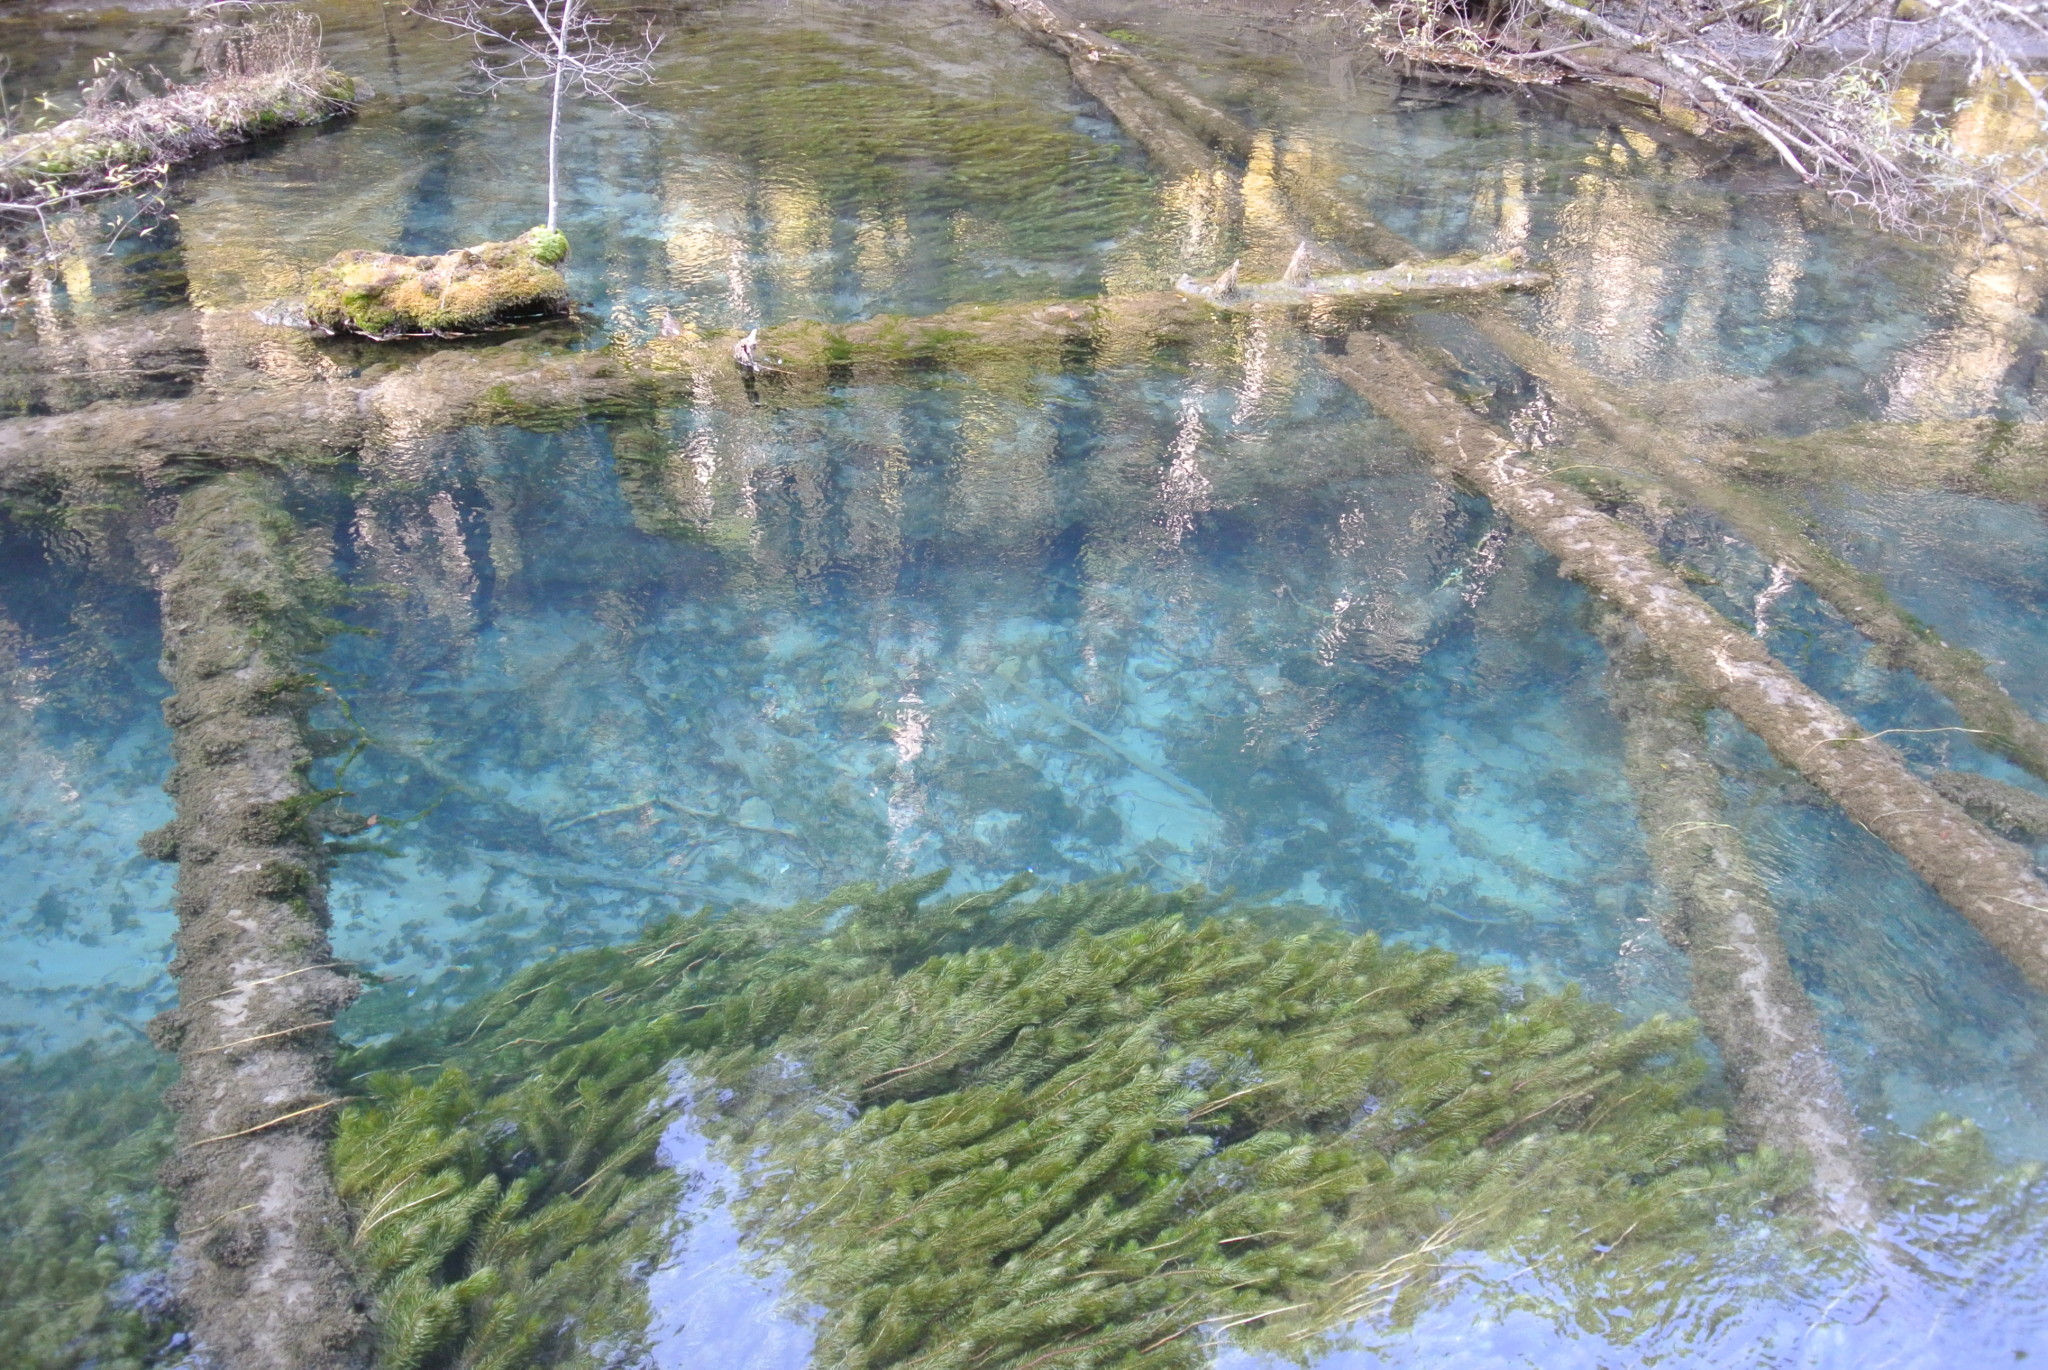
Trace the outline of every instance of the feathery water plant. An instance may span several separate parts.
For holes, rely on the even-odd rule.
[[[1784,1161],[1732,1154],[1694,1092],[1702,1070],[1686,1026],[1658,1019],[1633,1027],[1574,993],[1522,994],[1455,957],[1346,936],[1307,910],[1240,909],[1197,891],[1163,894],[1113,880],[1020,899],[1028,881],[966,898],[936,899],[941,875],[888,890],[860,887],[790,910],[673,917],[630,944],[558,956],[438,1027],[352,1055],[351,1071],[376,1071],[344,1118],[334,1157],[355,1220],[354,1251],[375,1286],[384,1368],[485,1370],[625,1363],[647,1323],[640,1273],[664,1251],[682,1181],[656,1163],[655,1142],[687,1071],[699,1126],[742,1174],[735,1210],[750,1240],[789,1267],[793,1294],[820,1308],[819,1365],[1190,1365],[1226,1336],[1304,1358],[1332,1326],[1414,1312],[1457,1252],[1485,1249],[1539,1272],[1535,1303],[1621,1341],[1682,1303],[1710,1310],[1755,1282],[1719,1276],[1714,1254],[1796,1225],[1731,1223],[1790,1190]],[[170,1143],[160,1098],[170,1063],[141,1047],[90,1047],[0,1069],[0,1342],[31,1370],[151,1364],[177,1329],[164,1278],[171,1208],[154,1174]],[[1941,1119],[1925,1137],[1880,1146],[1896,1209],[2034,1223],[2040,1168],[2001,1169],[1969,1125]],[[1856,1248],[1771,1241],[1771,1279],[1834,1288],[1856,1276]]]
[[[817,1005],[775,1051],[851,1111],[728,1105],[734,1150],[759,1158],[744,1225],[784,1254],[806,1299],[822,1306],[821,1365],[1019,1366],[1058,1354],[1063,1365],[1197,1365],[1221,1329],[1281,1350],[1299,1350],[1329,1328],[1422,1297],[1437,1263],[1463,1249],[1511,1250],[1532,1262],[1626,1261],[1649,1273],[1679,1246],[1697,1254],[1721,1216],[1765,1207],[1794,1177],[1782,1161],[1735,1161],[1715,1113],[1688,1104],[1701,1077],[1692,1026],[1658,1018],[1632,1028],[1571,992],[1504,1004],[1502,977],[1443,952],[1396,949],[1327,929],[1280,937],[1254,920],[1163,918],[1045,952],[1009,946],[938,959],[908,974],[852,982]],[[731,1089],[787,1070],[754,1047],[699,1065]]]
[[[176,1073],[170,1061],[141,1042],[73,1048],[35,1062],[19,1061],[0,1066],[0,1347],[7,1347],[6,1364],[30,1370],[142,1370],[176,1332],[167,1285],[172,1208],[154,1173],[170,1151],[170,1121],[159,1100]]]
[[[1765,1207],[1794,1180],[1784,1161],[1732,1157],[1716,1114],[1691,1103],[1703,1072],[1690,1026],[1659,1018],[1633,1027],[1571,992],[1517,999],[1498,972],[1340,932],[1307,910],[1235,910],[1199,890],[1164,895],[1121,880],[1022,898],[1026,879],[985,894],[933,900],[944,874],[887,890],[864,886],[785,911],[671,918],[628,946],[574,953],[533,968],[440,1032],[358,1053],[374,1098],[343,1119],[336,1161],[377,1297],[387,1367],[584,1364],[629,1347],[645,1313],[628,1270],[658,1256],[680,1183],[654,1160],[680,1063],[725,1102],[695,1120],[744,1163],[743,1225],[787,1259],[799,1294],[826,1309],[818,1362],[851,1366],[1189,1365],[1222,1333],[1296,1351],[1333,1325],[1423,1297],[1436,1263],[1472,1247],[1649,1270],[1675,1248],[1697,1251],[1723,1216]]]

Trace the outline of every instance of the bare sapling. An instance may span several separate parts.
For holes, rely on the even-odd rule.
[[[619,92],[652,83],[653,59],[662,39],[649,26],[629,42],[612,38],[613,19],[594,10],[588,0],[427,0],[415,8],[418,13],[470,36],[477,49],[476,66],[494,92],[509,85],[547,86],[549,94],[547,230],[557,230],[561,110],[565,92],[603,100],[623,110],[628,107]]]

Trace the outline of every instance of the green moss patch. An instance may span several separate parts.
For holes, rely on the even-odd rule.
[[[536,227],[512,240],[482,243],[435,256],[413,256],[357,250],[340,253],[312,275],[307,298],[307,321],[331,333],[353,333],[376,339],[426,335],[451,336],[476,333],[523,320],[564,314],[572,307],[566,283],[556,266],[567,256],[567,241],[558,230]]]

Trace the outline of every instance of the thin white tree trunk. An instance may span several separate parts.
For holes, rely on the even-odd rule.
[[[557,221],[559,127],[563,72],[567,62],[566,42],[573,1],[565,7],[560,24],[555,33],[557,59],[553,73],[550,123],[548,141],[547,229],[555,230]]]

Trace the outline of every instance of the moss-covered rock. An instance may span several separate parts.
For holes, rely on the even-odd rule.
[[[447,336],[479,332],[522,320],[566,313],[571,307],[566,281],[555,267],[567,257],[568,241],[560,231],[538,226],[509,241],[483,243],[434,256],[413,256],[357,250],[342,252],[313,274],[307,300],[307,321],[332,333],[354,333],[377,339],[424,335]]]

